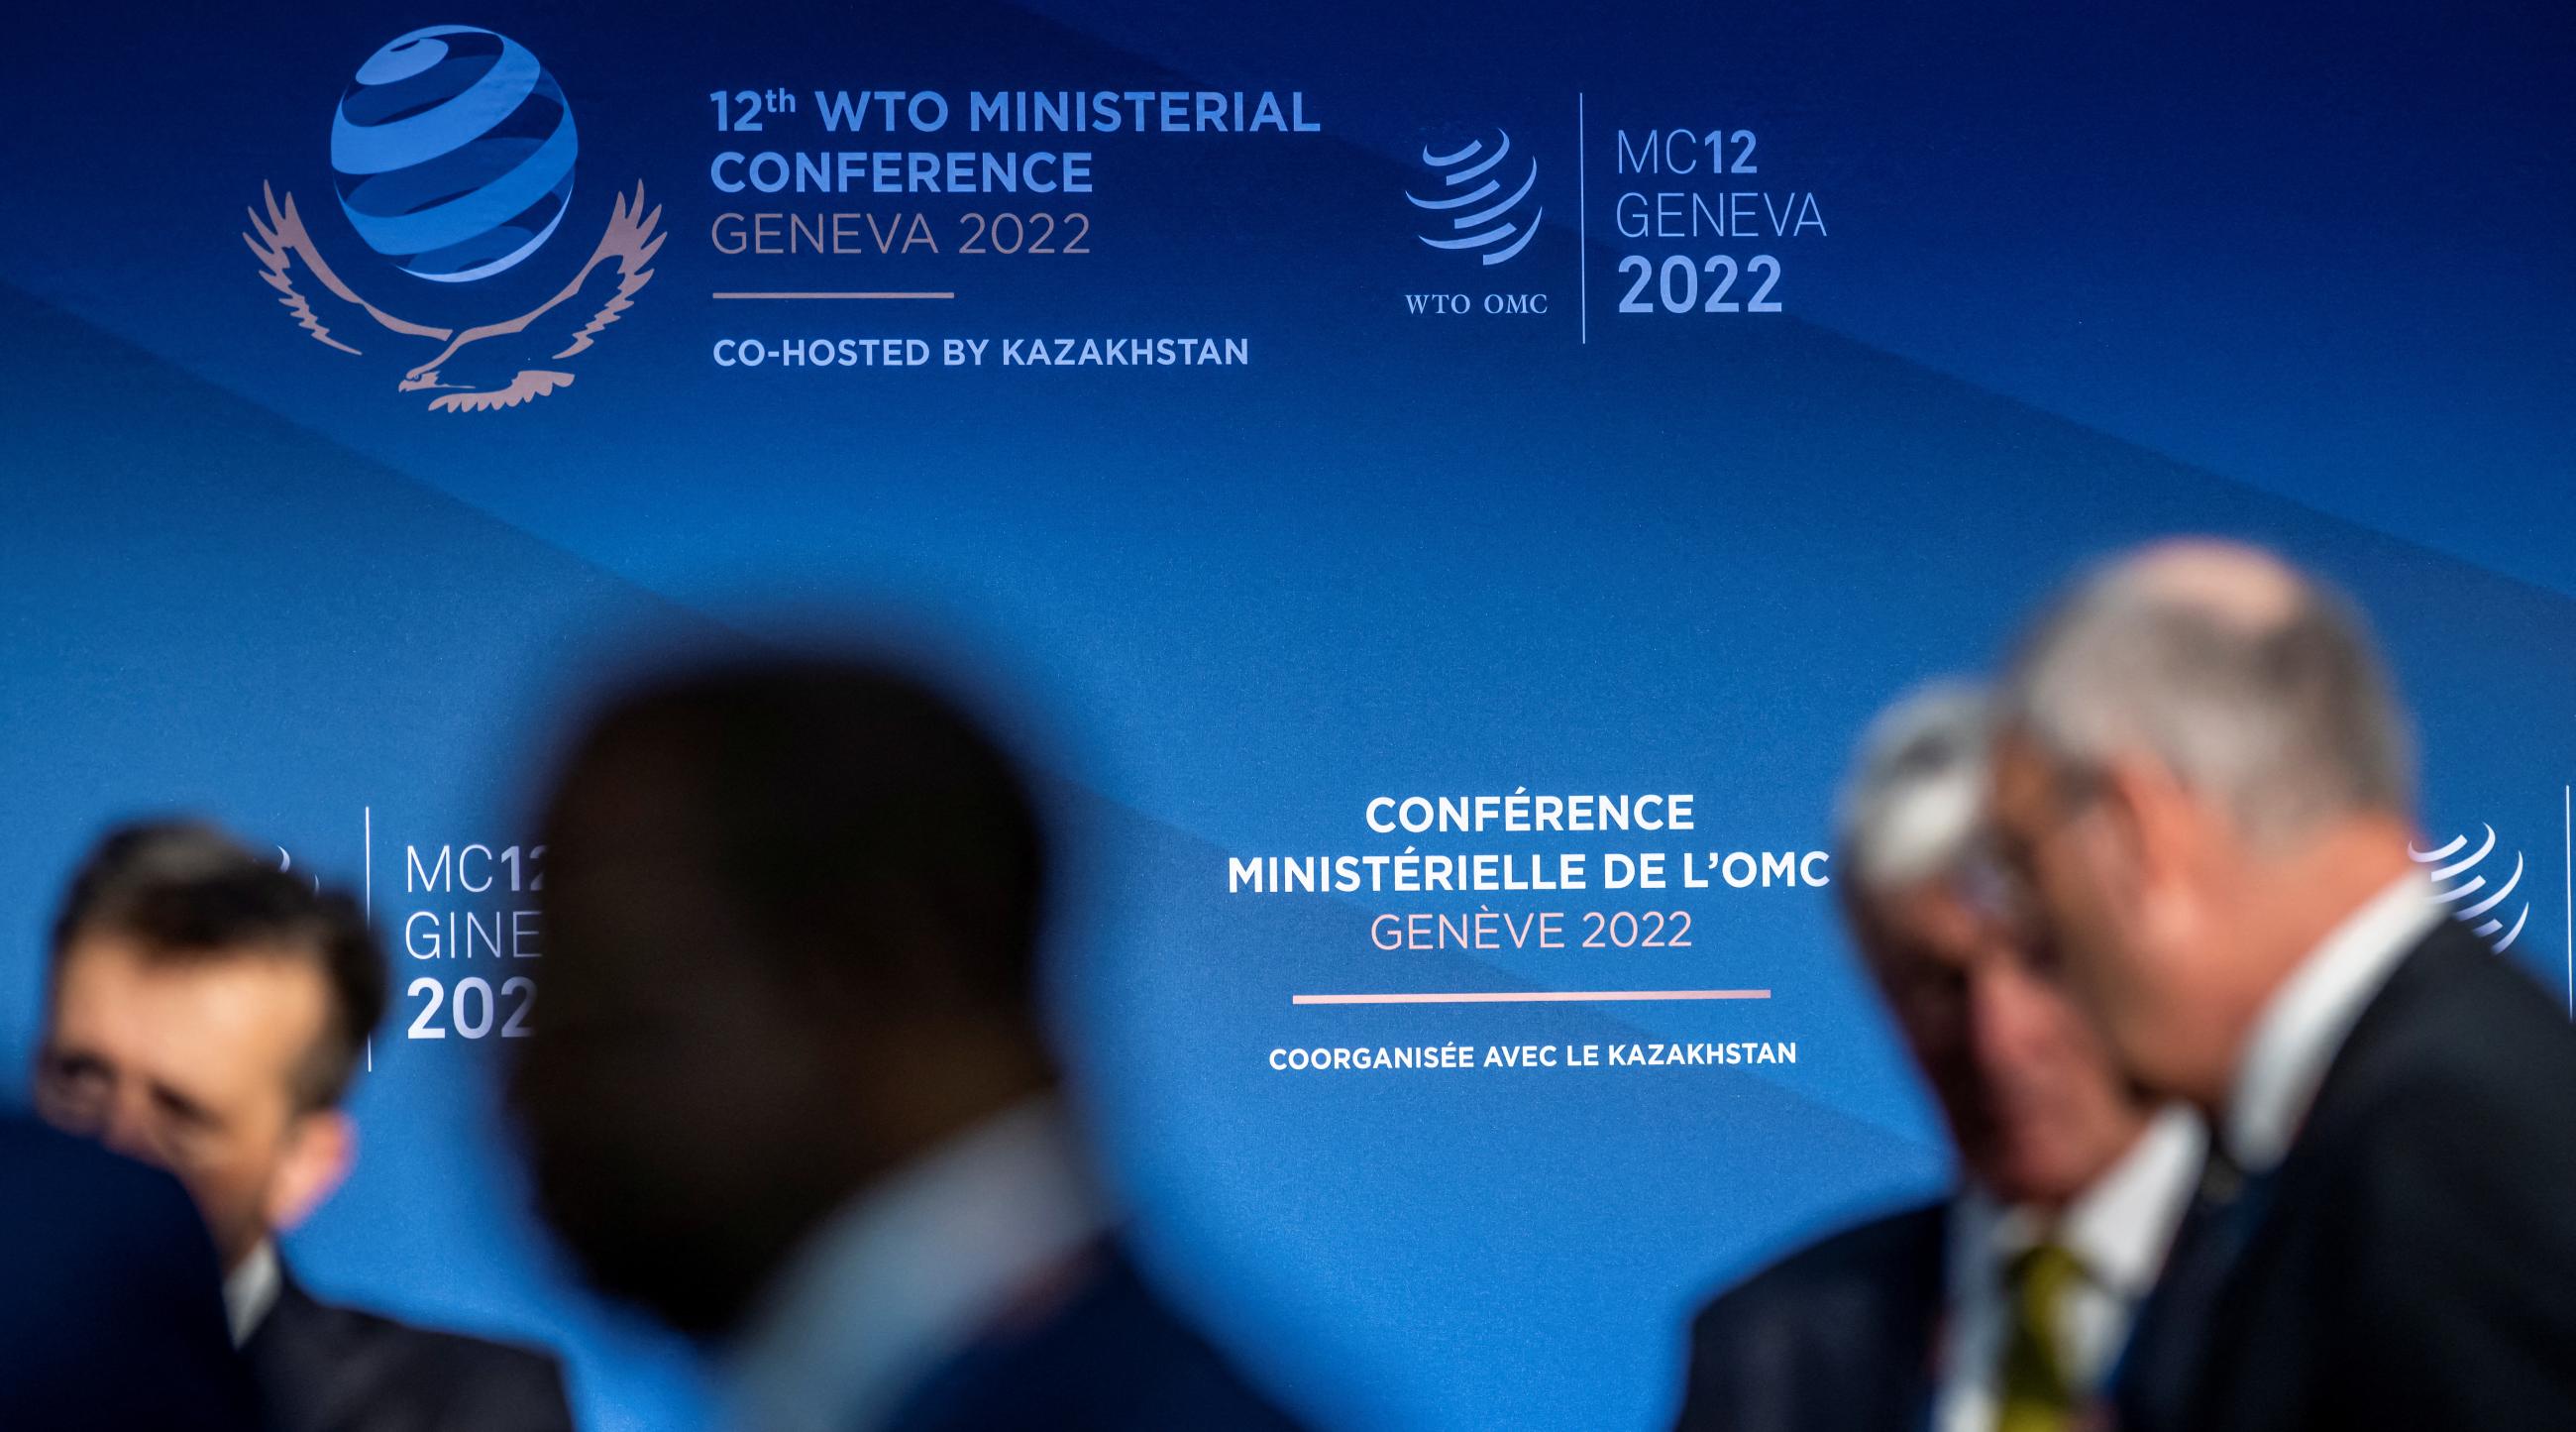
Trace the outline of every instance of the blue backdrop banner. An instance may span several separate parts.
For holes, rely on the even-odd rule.
[[[0,644],[0,1053],[17,1088],[41,1012],[44,926],[61,879],[104,821],[148,810],[202,811],[367,896],[400,996],[357,1089],[358,1172],[288,1244],[316,1288],[417,1318],[560,1346],[588,1425],[679,1429],[705,1414],[705,1380],[681,1346],[586,1296],[533,1220],[493,1092],[513,1040],[545,1037],[545,917],[527,799],[564,702],[645,650],[769,643],[855,620],[890,624],[1023,715],[1084,858],[1055,962],[1064,1036],[1156,1272],[1261,1374],[1328,1426],[1639,1430],[1671,1414],[1690,1305],[1821,1227],[1939,1186],[1948,1152],[1837,925],[1829,795],[1860,723],[1906,683],[1989,665],[2016,618],[2091,553],[2180,528],[2268,542],[2344,584],[2372,613],[2420,719],[2428,863],[2494,894],[2492,939],[2575,1002],[2566,816],[2576,765],[2576,179],[2566,135],[2576,58],[2566,6],[1581,5],[1183,5],[1154,2],[241,4],[190,16],[57,4],[13,16],[0,104]]]

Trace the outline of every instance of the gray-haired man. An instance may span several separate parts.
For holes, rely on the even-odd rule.
[[[2413,862],[2406,724],[2355,612],[2273,555],[2221,542],[2174,542],[2133,553],[2076,587],[2027,640],[2005,685],[1996,814],[2005,854],[2079,998],[2132,1079],[2205,1110],[2217,1132],[2208,1187],[2142,1320],[2118,1382],[2125,1432],[2576,1427],[2576,1120],[2576,1035],[2538,989],[2442,913]]]
[[[1838,814],[1840,882],[1853,935],[1944,1115],[1959,1149],[1962,1180],[1954,1195],[1841,1232],[1806,1247],[1712,1303],[1694,1323],[1688,1390],[1680,1425],[1689,1432],[1903,1432],[2063,1432],[2093,1395],[2157,1269],[2201,1158],[2201,1128],[2185,1111],[2158,1111],[2117,1077],[2099,1040],[2057,988],[2032,972],[2022,940],[2004,918],[1984,849],[1990,731],[1985,700],[1963,688],[1934,688],[1895,705],[1868,732]]]

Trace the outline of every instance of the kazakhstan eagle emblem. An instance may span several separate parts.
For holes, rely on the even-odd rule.
[[[251,229],[242,236],[259,262],[261,278],[307,334],[328,347],[356,356],[364,351],[350,339],[363,335],[362,318],[394,336],[440,346],[432,356],[410,368],[396,385],[398,392],[433,392],[428,408],[448,412],[492,411],[548,396],[573,382],[575,375],[553,365],[591,348],[597,335],[620,317],[653,275],[652,260],[667,236],[659,232],[660,207],[645,212],[642,184],[630,196],[618,194],[607,227],[587,260],[567,284],[543,304],[515,318],[459,329],[413,322],[388,312],[357,294],[324,260],[304,224],[291,192],[281,199],[264,183],[263,208],[248,211]],[[324,305],[329,321],[315,309],[316,298],[338,302]]]

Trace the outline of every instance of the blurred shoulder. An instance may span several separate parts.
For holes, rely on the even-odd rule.
[[[990,1432],[1044,1426],[1064,1432],[1180,1432],[1219,1427],[1247,1432],[1296,1432],[1301,1424],[1255,1385],[1155,1289],[1121,1248],[1112,1243],[1088,1261],[1076,1286],[1042,1315],[1000,1330],[921,1389],[895,1425],[907,1432]]]
[[[572,1425],[559,1358],[533,1347],[417,1325],[374,1312],[319,1302],[291,1284],[247,1347],[273,1397],[282,1397],[283,1422],[299,1424],[325,1408],[339,1406],[407,1407],[416,1419],[401,1425],[496,1432],[549,1432]]]
[[[485,1385],[500,1383],[524,1389],[543,1389],[560,1398],[561,1366],[558,1357],[531,1346],[416,1325],[362,1310],[342,1309],[342,1314],[357,1323],[356,1339],[378,1341],[398,1350],[408,1365],[420,1371],[454,1376]]]
[[[234,1429],[253,1423],[251,1390],[226,1330],[215,1251],[194,1205],[173,1177],[21,1115],[0,1117],[0,1266],[0,1420],[0,1427],[76,1426]]]
[[[12,1301],[16,1310],[34,1319],[60,1314],[52,1298],[34,1290],[51,1287],[84,1305],[109,1305],[115,1298],[144,1292],[194,1303],[215,1301],[218,1283],[215,1253],[193,1201],[174,1177],[24,1115],[0,1115],[0,1210],[12,1216],[0,1221],[0,1270],[9,1286],[25,1295]]]
[[[179,1184],[170,1175],[114,1153],[93,1141],[59,1131],[31,1116],[0,1114],[0,1164],[9,1174],[0,1186],[11,1199],[76,1195],[59,1213],[77,1223],[122,1227],[121,1216],[138,1211],[170,1215],[167,1221],[182,1228],[196,1224],[196,1214]]]
[[[2453,921],[2445,921],[2410,954],[2359,1018],[2332,1064],[2284,1173],[2306,1183],[2324,1217],[2318,1232],[2375,1247],[2399,1227],[2424,1248],[2514,1241],[2537,1263],[2576,1272],[2576,1225],[2562,1216],[2563,1189],[2576,1185],[2576,1124],[2565,1117],[2565,1090],[2576,1086],[2576,1037],[2561,997]]]
[[[1927,1302],[1938,1297],[1948,1205],[1944,1200],[1906,1208],[1826,1235],[1773,1262],[1703,1305],[1693,1322],[1695,1339],[1720,1337],[1733,1328],[1809,1313],[1833,1318],[1851,1310],[1855,1303],[1920,1298]]]
[[[2576,1034],[2563,1003],[2509,957],[2498,955],[2456,921],[2445,920],[2407,957],[2356,1023],[2319,1099],[2318,1118],[2376,1127],[2378,1137],[2404,1131],[2438,1139],[2511,1130],[2546,1132],[2562,1142],[2576,1136],[2561,1115],[2559,1093],[2576,1081]]]

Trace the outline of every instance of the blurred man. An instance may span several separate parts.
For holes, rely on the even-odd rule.
[[[278,1255],[273,1235],[298,1223],[343,1180],[355,1155],[354,1127],[339,1105],[387,997],[383,957],[353,902],[268,866],[215,830],[178,823],[117,830],[98,847],[76,880],[54,928],[50,994],[36,1072],[37,1110],[47,1121],[173,1171],[193,1194],[226,1271],[224,1298],[231,1335],[249,1361],[271,1424],[282,1432],[509,1432],[570,1427],[557,1366],[536,1353],[413,1327],[313,1300]]]
[[[0,1116],[0,1426],[16,1432],[60,1432],[98,1428],[151,1428],[171,1432],[249,1432],[257,1423],[249,1376],[227,1335],[216,1262],[203,1222],[175,1179],[13,1112]]]
[[[1980,695],[1946,687],[1900,702],[1871,727],[1840,805],[1838,866],[1854,936],[1946,1118],[1959,1152],[1963,1183],[1954,1196],[1857,1227],[1798,1251],[1711,1304],[1695,1321],[1682,1432],[2063,1432],[2091,1397],[2121,1342],[2135,1303],[2153,1281],[2201,1158],[2201,1126],[2183,1109],[2157,1110],[2117,1077],[2098,1041],[2055,987],[2032,974],[2018,939],[2001,917],[1982,841],[1990,724]]]
[[[556,783],[542,826],[548,853],[547,1027],[522,1050],[511,1093],[526,1126],[542,1206],[598,1284],[725,1350],[743,1423],[756,1428],[968,1432],[974,1429],[1281,1429],[1290,1426],[1146,1282],[1114,1236],[1112,1215],[1061,1103],[1038,1008],[1037,967],[1049,850],[1020,771],[981,729],[940,697],[887,670],[817,659],[707,670],[628,695],[587,726]]]
[[[2080,584],[2030,637],[2010,676],[1996,798],[2009,856],[2062,953],[2071,986],[2137,1081],[2204,1109],[2218,1132],[2204,1195],[2145,1314],[2118,1383],[2127,1431],[2576,1428],[2576,1119],[2576,1034],[2542,991],[2441,911],[2411,859],[2410,772],[2403,718],[2357,617],[2343,602],[2267,553],[2207,542],[2158,545]]]

